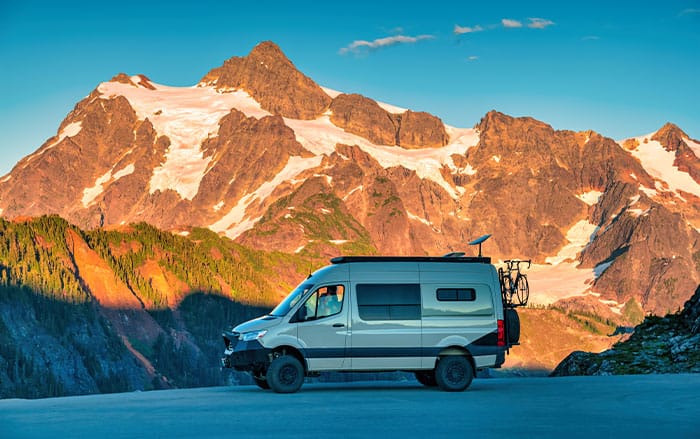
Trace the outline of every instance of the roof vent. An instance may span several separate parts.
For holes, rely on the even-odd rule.
[[[444,258],[448,258],[461,257],[465,256],[465,253],[463,252],[451,252],[441,256]]]

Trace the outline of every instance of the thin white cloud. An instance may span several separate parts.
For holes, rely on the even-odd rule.
[[[680,12],[679,16],[690,15],[696,14],[700,14],[700,9],[698,8],[687,8]]]
[[[583,41],[600,40],[600,36],[590,35],[589,36],[585,36],[582,38],[582,42]]]
[[[479,25],[477,25],[473,27],[465,27],[457,25],[455,25],[454,29],[454,33],[455,35],[459,35],[467,33],[479,32],[485,30]]]
[[[468,62],[469,61],[474,61],[479,59],[479,57],[474,55],[467,57]]]
[[[519,28],[523,26],[521,22],[517,20],[505,18],[501,20],[502,25],[507,28]]]
[[[358,53],[364,50],[374,50],[399,44],[412,44],[422,40],[432,39],[436,37],[432,35],[425,35],[411,36],[397,35],[389,37],[379,38],[372,41],[360,40],[356,40],[347,46],[339,50],[339,54],[345,54],[349,52]]]
[[[528,18],[529,22],[527,26],[530,28],[539,29],[543,29],[547,27],[556,24],[552,21],[547,19],[541,18]]]

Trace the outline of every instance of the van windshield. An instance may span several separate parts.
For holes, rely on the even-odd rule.
[[[270,312],[270,315],[274,316],[279,317],[285,316],[298,302],[314,285],[310,283],[302,283],[295,288],[291,293]]]

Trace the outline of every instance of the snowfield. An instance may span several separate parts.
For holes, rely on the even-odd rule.
[[[115,438],[158,437],[167,438],[212,437],[261,438],[269,437],[300,438],[368,438],[372,437],[431,438],[437,437],[498,438],[522,437],[585,438],[599,437],[644,438],[653,437],[700,438],[700,408],[696,402],[700,391],[700,374],[692,375],[647,375],[549,378],[496,378],[476,379],[466,392],[450,393],[423,387],[415,381],[395,382],[360,382],[341,384],[306,384],[299,393],[282,395],[250,386],[173,390],[32,400],[0,400],[0,417],[3,438],[71,438],[104,437]]]
[[[149,192],[175,190],[184,200],[192,200],[198,192],[201,180],[212,165],[212,156],[205,157],[201,147],[205,140],[218,134],[220,120],[234,108],[251,117],[260,118],[271,115],[244,90],[228,90],[224,92],[203,84],[187,87],[173,87],[144,81],[138,76],[132,76],[129,83],[110,81],[98,85],[101,100],[122,96],[127,99],[140,120],[148,119],[158,134],[168,136],[170,143],[164,162],[154,170],[149,183]],[[446,190],[453,198],[458,199],[464,190],[447,182],[441,173],[445,167],[459,174],[473,175],[477,172],[469,165],[459,169],[453,162],[452,155],[464,155],[468,149],[479,143],[479,133],[474,129],[445,126],[451,142],[444,147],[409,150],[396,146],[376,145],[361,137],[347,132],[331,123],[329,112],[314,120],[284,119],[286,125],[294,130],[298,142],[315,155],[311,159],[292,158],[283,172],[272,181],[266,182],[259,188],[243,197],[238,204],[222,214],[219,220],[209,226],[212,230],[224,233],[232,240],[255,225],[259,218],[246,215],[247,208],[254,202],[263,202],[277,186],[285,181],[292,181],[301,172],[319,166],[323,157],[335,153],[337,144],[356,145],[374,158],[385,168],[400,166],[415,171],[420,178],[434,181]],[[84,190],[83,205],[87,207],[102,194],[106,185],[129,173],[113,174],[111,170],[97,179],[94,186]],[[67,126],[59,135],[58,144],[64,137],[76,135],[82,126],[78,123]],[[407,110],[385,103],[378,103],[387,111],[401,113]],[[323,88],[331,97],[336,96],[342,92]],[[213,210],[219,212],[222,205]]]

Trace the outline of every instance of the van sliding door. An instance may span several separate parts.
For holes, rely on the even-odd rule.
[[[419,368],[421,363],[421,303],[420,286],[417,282],[411,283],[413,273],[390,273],[384,276],[395,275],[394,283],[365,283],[359,282],[353,285],[355,297],[353,309],[351,345],[349,352],[352,370],[390,370]]]

